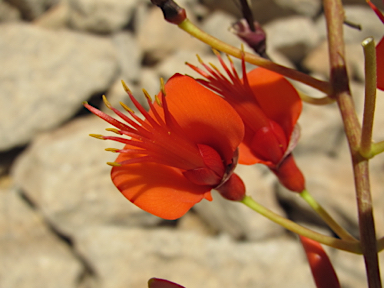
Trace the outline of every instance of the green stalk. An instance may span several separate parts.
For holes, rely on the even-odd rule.
[[[354,238],[351,234],[338,224],[328,213],[310,194],[307,190],[305,190],[299,194],[311,207],[327,224],[341,239],[349,241],[355,241],[357,242],[358,240]]]
[[[362,42],[365,58],[365,99],[363,119],[362,132],[360,144],[360,153],[363,157],[368,158],[372,157],[371,145],[372,147],[372,134],[374,117],[376,100],[376,88],[377,84],[376,67],[376,56],[375,43],[373,38],[368,38]]]
[[[298,71],[284,66],[279,65],[271,61],[256,55],[245,52],[242,50],[232,46],[206,33],[194,25],[189,19],[186,19],[178,25],[181,29],[188,33],[192,36],[209,45],[213,48],[217,50],[221,51],[227,54],[240,59],[243,57],[246,62],[259,66],[278,73],[282,75],[310,86],[323,92],[328,95],[330,94],[331,88],[328,82],[322,81],[314,78],[310,76]],[[324,100],[317,100],[316,98],[312,98],[312,102],[320,101],[324,102]],[[327,99],[327,96],[323,97]]]
[[[342,250],[357,254],[361,254],[361,250],[359,242],[355,241],[342,240],[320,234],[302,226],[273,212],[255,201],[249,196],[245,196],[241,202],[253,210],[265,217],[285,228],[290,231],[295,233],[306,237],[316,241],[322,244]]]

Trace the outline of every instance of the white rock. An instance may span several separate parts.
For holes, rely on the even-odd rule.
[[[75,245],[80,253],[90,264],[104,288],[126,287],[137,288],[145,286],[148,279],[154,277],[165,278],[190,288],[204,287],[208,288],[231,287],[241,287],[245,288],[258,287],[262,288],[273,287],[314,287],[305,257],[298,242],[284,238],[280,238],[259,243],[238,243],[230,241],[228,237],[214,238],[200,236],[194,233],[181,232],[164,229],[151,230],[127,229],[108,226],[110,227],[88,228],[83,229],[76,239]]]
[[[180,29],[175,25],[173,25],[165,21],[161,10],[157,8],[151,9],[139,19],[137,20],[138,32],[137,31],[138,42],[142,50],[146,53],[148,58],[155,62],[160,60],[164,60],[166,56],[178,50],[188,50],[195,54],[204,51],[208,51],[209,47]]]
[[[39,132],[53,128],[69,118],[79,110],[82,102],[95,93],[106,90],[117,73],[117,63],[113,47],[108,39],[64,31],[53,31],[27,25],[13,24],[5,24],[0,27],[0,60],[3,68],[0,72],[0,133],[1,137],[0,150],[6,150],[16,146],[25,144]]]
[[[3,288],[34,288],[49,287],[68,288],[77,287],[79,279],[84,272],[84,268],[79,261],[66,244],[55,235],[51,231],[39,213],[30,208],[22,198],[14,187],[0,188],[0,254],[2,266],[0,264],[0,286]]]
[[[383,36],[383,24],[373,11],[368,5],[361,6],[359,5],[345,5],[344,8],[346,19],[354,23],[361,25],[362,31],[348,27],[344,26],[344,38],[346,43],[360,43],[366,38],[372,36],[374,37],[377,43]],[[326,34],[325,17],[323,16],[318,19],[316,26],[322,38],[326,38]]]
[[[278,235],[284,232],[283,228],[255,212],[241,203],[226,200],[217,193],[213,193],[214,198],[213,202],[203,201],[194,206],[194,210],[217,232],[224,232],[230,235],[234,238],[244,238],[253,241],[261,241]],[[268,169],[260,165],[252,166],[239,165],[236,169],[236,173],[242,178],[246,186],[247,195],[251,196],[259,203],[278,214],[284,216],[284,213],[276,200],[274,189],[276,178]]]
[[[55,0],[7,0],[10,4],[18,9],[22,15],[24,19],[32,20],[41,15],[52,5],[54,4]]]
[[[137,40],[133,34],[126,32],[119,32],[112,35],[112,42],[116,48],[118,61],[124,81],[131,81],[135,82],[139,81],[140,77],[141,62],[142,56],[142,52],[139,48]]]
[[[45,217],[60,231],[68,235],[72,235],[87,226],[108,223],[116,225],[152,225],[162,220],[141,210],[124,198],[113,184],[110,178],[110,167],[104,163],[114,161],[117,155],[110,152],[105,152],[104,148],[111,147],[118,148],[122,145],[108,141],[102,141],[89,137],[88,133],[105,134],[109,133],[103,130],[112,126],[94,116],[75,121],[54,132],[44,134],[37,138],[28,150],[20,156],[14,168],[13,173],[16,183],[41,210]]]
[[[286,56],[292,61],[296,63],[302,60],[304,55],[319,43],[320,37],[314,24],[310,19],[300,16],[292,16],[292,17],[280,19],[272,22],[263,27],[267,34],[267,49],[277,50]]]
[[[135,6],[138,2],[138,0],[127,0],[123,1],[117,0],[68,0],[70,9],[69,21],[70,25],[76,29],[101,33],[110,33],[122,29],[130,21],[134,11]]]

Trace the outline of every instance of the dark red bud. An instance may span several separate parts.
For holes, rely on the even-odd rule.
[[[151,0],[151,2],[157,6],[162,10],[164,17],[165,20],[173,24],[179,25],[181,23],[186,19],[186,12],[184,8],[182,8],[176,3],[172,0]]]
[[[217,188],[215,188],[225,199],[233,201],[240,201],[244,198],[246,193],[245,190],[245,186],[242,180],[237,174],[233,173],[228,180]]]
[[[239,20],[239,21],[232,25],[232,32],[235,34],[251,47],[257,54],[264,58],[269,59],[266,53],[266,34],[265,32],[257,21],[253,21],[254,30],[250,27],[248,22],[244,19]]]
[[[340,284],[338,278],[331,262],[328,256],[323,249],[321,245],[318,242],[300,235],[300,239],[304,248],[312,273],[313,277],[318,288],[340,288]]]
[[[297,166],[293,157],[291,153],[284,159],[280,165],[276,168],[271,169],[278,178],[281,184],[291,191],[301,193],[305,188],[305,180],[303,174]]]
[[[185,288],[185,287],[178,284],[164,279],[156,278],[150,278],[148,282],[148,288]]]

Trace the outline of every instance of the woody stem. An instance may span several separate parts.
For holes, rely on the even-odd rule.
[[[330,59],[331,79],[331,83],[333,90],[332,96],[336,99],[343,120],[345,131],[349,145],[353,166],[359,222],[360,239],[364,257],[369,288],[381,288],[381,282],[376,244],[376,239],[369,179],[368,160],[360,155],[361,127],[358,120],[349,88],[349,80],[346,69],[343,35],[343,27],[344,13],[341,0],[323,0],[323,3],[327,26],[327,31]]]

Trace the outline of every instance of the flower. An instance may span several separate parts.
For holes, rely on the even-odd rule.
[[[381,90],[384,90],[384,36],[379,42],[376,47],[376,55],[377,75],[377,88]],[[366,0],[369,5],[384,24],[384,16],[382,12],[369,0]]]
[[[106,149],[119,154],[115,162],[110,163],[113,167],[111,173],[112,181],[125,197],[143,210],[165,219],[175,219],[181,217],[195,204],[203,199],[212,200],[210,190],[215,189],[223,192],[223,196],[231,200],[241,200],[245,194],[245,187],[241,180],[233,171],[237,163],[237,149],[244,135],[244,127],[241,119],[233,108],[225,101],[214,93],[203,87],[190,77],[176,74],[163,86],[154,103],[144,89],[150,109],[148,113],[134,97],[123,81],[123,84],[130,98],[146,120],[139,118],[133,111],[123,104],[122,105],[131,117],[129,117],[111,106],[104,97],[107,107],[114,111],[126,123],[120,122],[86,103],[83,105],[93,113],[117,128],[106,129],[128,138],[112,136],[90,135],[100,139],[117,141],[125,144],[124,149]]]
[[[148,282],[148,288],[185,288],[185,287],[178,284],[164,279],[156,278],[150,278]]]
[[[299,134],[296,124],[302,109],[302,102],[295,88],[281,75],[263,68],[257,68],[246,74],[244,58],[242,64],[243,80],[239,77],[230,58],[230,69],[224,62],[216,50],[215,52],[229,79],[224,76],[215,65],[207,66],[199,57],[199,61],[208,72],[188,63],[186,64],[207,79],[198,79],[197,81],[223,97],[238,113],[244,122],[245,130],[244,140],[240,145],[239,163],[248,165],[259,163],[267,165],[277,176],[280,182],[287,188],[296,192],[302,192],[305,188],[304,177],[296,165],[291,152],[297,142]]]

